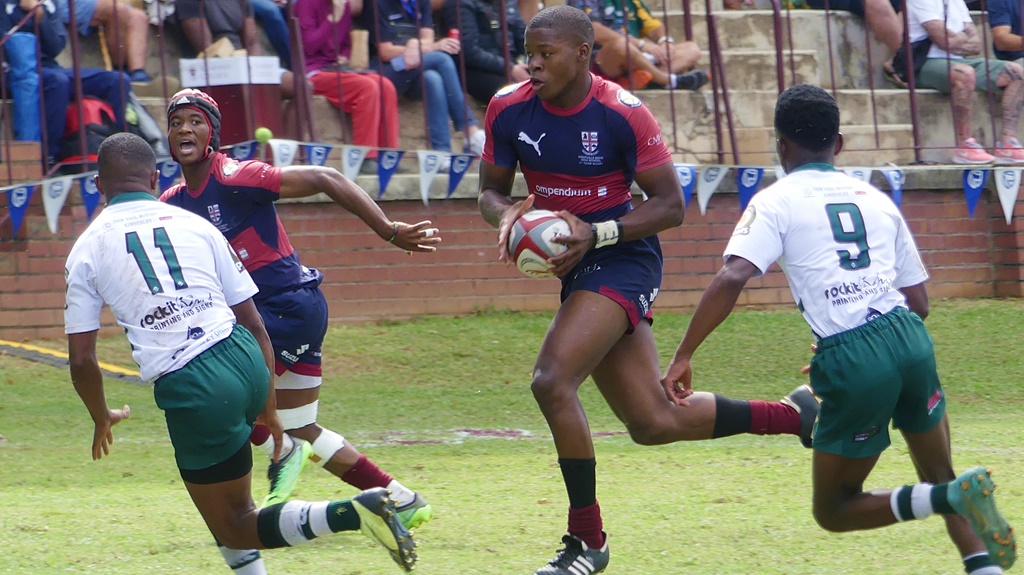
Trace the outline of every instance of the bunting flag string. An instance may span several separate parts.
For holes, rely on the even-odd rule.
[[[32,195],[39,187],[48,227],[55,235],[58,231],[59,216],[77,180],[87,218],[91,220],[100,202],[100,194],[94,182],[96,171],[78,174],[54,176],[41,181],[25,182],[0,188],[7,198],[8,209],[15,236],[20,230]],[[713,165],[701,167],[693,164],[679,163],[673,166],[677,176],[683,201],[688,205],[696,192],[701,215],[706,214],[711,197],[716,193],[730,170],[734,169],[741,212],[761,187],[765,170],[774,170],[775,178],[786,177],[782,167]],[[1011,223],[1020,188],[1024,181],[1024,168],[979,168],[962,170],[962,183],[969,216],[973,217],[990,172],[994,172],[996,192],[1007,224]],[[444,165],[448,163],[448,179],[446,199],[452,197],[477,156],[427,150],[417,150],[419,195],[424,204],[429,203],[429,192],[437,175],[445,172]],[[378,200],[382,199],[406,152],[399,149],[379,149],[365,146],[341,145],[341,172],[351,180],[359,177],[368,155],[375,151],[377,155]],[[326,166],[335,147],[329,144],[272,138],[269,144],[273,163],[281,168],[301,160],[309,165]],[[906,176],[903,169],[890,165],[877,167],[848,167],[840,169],[849,176],[869,182],[875,170],[883,174],[889,186],[893,201],[897,206],[901,205]],[[155,167],[159,174],[159,187],[162,192],[181,179],[182,167],[172,158],[160,157]],[[255,158],[260,145],[254,139],[221,148],[232,158],[243,161]]]

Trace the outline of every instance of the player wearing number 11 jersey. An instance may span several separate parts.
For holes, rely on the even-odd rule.
[[[843,144],[836,101],[826,91],[808,84],[790,88],[779,97],[775,113],[778,156],[789,175],[754,196],[725,249],[725,263],[704,293],[662,382],[667,386],[691,384],[690,358],[702,342],[730,313],[748,279],[764,274],[776,260],[785,272],[797,304],[816,336],[816,352],[809,366],[811,388],[822,401],[813,439],[813,512],[818,524],[830,531],[863,530],[942,513],[969,575],[996,575],[1013,564],[1017,552],[1012,530],[995,509],[989,472],[975,467],[956,478],[950,454],[950,432],[932,342],[922,320],[928,315],[927,274],[907,225],[896,205],[877,188],[836,171],[832,165]],[[863,492],[863,484],[883,451],[891,444],[888,429],[890,421],[903,435],[923,483],[887,491]]]

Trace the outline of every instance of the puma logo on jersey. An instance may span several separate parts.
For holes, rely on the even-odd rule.
[[[535,141],[530,138],[526,133],[521,131],[518,136],[518,140],[526,143],[532,146],[535,150],[538,156],[538,157],[542,156],[539,146],[540,141],[546,136],[546,133],[542,133],[539,138]]]

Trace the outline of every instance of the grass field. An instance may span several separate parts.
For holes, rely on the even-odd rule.
[[[484,313],[464,318],[432,318],[364,326],[332,326],[325,349],[325,382],[321,404],[321,421],[333,427],[407,485],[420,490],[435,505],[436,519],[419,530],[420,558],[417,574],[529,574],[554,555],[565,527],[566,499],[548,430],[528,391],[529,371],[550,315]],[[810,454],[792,437],[746,437],[645,448],[633,444],[589,382],[582,391],[598,450],[598,489],[612,548],[610,575],[789,575],[806,574],[951,575],[964,571],[938,517],[864,533],[833,535],[818,529],[810,514]],[[112,454],[97,463],[89,459],[92,423],[72,388],[66,370],[6,356],[0,358],[0,484],[0,573],[33,575],[75,573],[134,575],[146,573],[229,574],[178,477],[162,417],[148,387],[108,380],[108,402],[132,405],[132,419],[117,426]],[[1024,301],[935,301],[929,321],[949,402],[957,467],[984,464],[995,469],[1000,508],[1014,524],[1024,520],[1024,437],[1019,433],[1024,400],[1024,348],[1020,329]],[[696,387],[743,398],[779,398],[803,380],[798,368],[808,360],[809,330],[795,311],[739,311],[715,333],[695,359]],[[357,534],[339,534],[302,547],[263,552],[270,574],[378,575],[400,572],[384,553]],[[913,472],[898,434],[865,488],[890,488],[913,481]],[[354,490],[320,469],[307,468],[295,496],[311,500],[349,498]],[[688,317],[660,313],[655,326],[664,365],[682,333]],[[101,360],[132,366],[123,337],[101,341]],[[263,462],[257,462],[256,499],[264,495]],[[63,349],[62,340],[41,343]]]

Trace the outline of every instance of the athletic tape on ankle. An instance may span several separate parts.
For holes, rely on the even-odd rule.
[[[316,464],[322,467],[329,461],[334,454],[344,448],[345,444],[344,438],[338,434],[328,429],[322,429],[321,433],[312,444],[313,453],[320,459]]]
[[[281,420],[283,425],[286,430],[297,429],[317,422],[318,408],[318,400],[309,404],[295,408],[277,410],[278,415]]]

